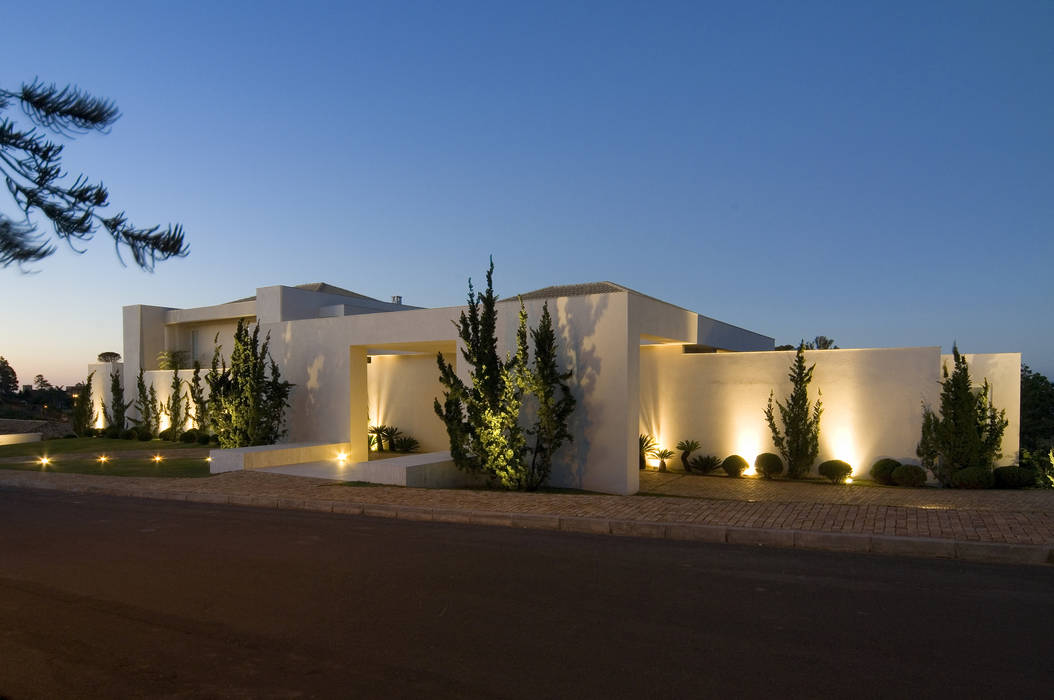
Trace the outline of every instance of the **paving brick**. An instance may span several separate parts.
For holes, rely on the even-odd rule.
[[[510,523],[513,528],[556,530],[560,529],[560,517],[551,515],[531,514],[516,513],[510,515]]]
[[[433,513],[431,509],[406,506],[400,506],[397,510],[397,518],[402,520],[423,521],[433,521]]]
[[[1053,550],[1047,546],[1025,545],[985,542],[971,542],[959,541],[955,543],[956,558],[968,561],[1010,564],[1039,564],[1054,563],[1049,561]]]
[[[381,517],[394,518],[398,517],[399,506],[388,504],[363,504],[363,514],[372,517]]]
[[[469,512],[469,524],[508,527],[512,527],[512,519],[510,514],[502,513],[480,512]]]

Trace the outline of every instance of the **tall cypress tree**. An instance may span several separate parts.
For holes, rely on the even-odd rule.
[[[91,371],[78,392],[73,406],[72,417],[72,431],[79,436],[84,436],[89,434],[97,415],[94,411],[92,396],[92,380],[95,372]]]
[[[950,374],[946,365],[943,369],[939,416],[924,405],[921,439],[916,450],[924,467],[931,469],[942,484],[950,484],[954,473],[963,468],[972,467],[992,468],[999,457],[1003,434],[1008,424],[1004,410],[996,410],[990,400],[990,388],[986,379],[979,392],[974,392],[966,359],[953,343],[954,369]]]
[[[817,456],[819,448],[819,425],[822,412],[822,403],[819,397],[814,405],[808,399],[808,386],[811,382],[815,364],[807,367],[805,361],[805,345],[804,340],[798,348],[788,376],[792,384],[792,391],[785,402],[775,401],[783,428],[782,432],[777,425],[773,408],[775,392],[771,392],[764,414],[774,443],[787,464],[787,473],[790,478],[800,478],[808,473]]]

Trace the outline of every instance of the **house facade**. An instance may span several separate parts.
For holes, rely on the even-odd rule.
[[[786,374],[794,351],[775,351],[773,338],[722,322],[609,282],[543,288],[521,295],[533,327],[547,301],[556,331],[562,367],[573,372],[570,383],[578,404],[570,423],[574,440],[557,454],[550,483],[554,486],[622,494],[638,491],[638,434],[646,433],[671,450],[679,440],[699,440],[702,454],[753,456],[773,448],[762,413],[771,390],[780,398],[791,390]],[[284,379],[294,383],[287,418],[289,444],[341,445],[349,463],[368,461],[368,425],[391,424],[418,439],[423,453],[441,453],[449,448],[444,427],[433,411],[433,400],[442,395],[435,355],[441,353],[467,382],[470,370],[460,356],[456,322],[464,307],[422,308],[374,299],[327,284],[260,287],[254,296],[214,306],[185,309],[136,305],[124,307],[124,365],[95,365],[94,396],[108,402],[110,370],[122,371],[126,398],[131,396],[140,367],[163,401],[169,392],[172,372],[158,369],[158,354],[175,351],[207,368],[218,345],[223,356],[230,351],[239,319],[258,323]],[[914,463],[923,406],[938,404],[941,365],[948,362],[937,347],[808,351],[807,362],[817,365],[810,391],[823,393],[820,459],[846,459],[860,475],[880,456]],[[990,381],[995,405],[1006,410],[1009,423],[1003,445],[1004,463],[1010,463],[1018,450],[1020,354],[967,355],[976,382]],[[511,352],[518,320],[518,298],[498,302],[499,352]]]

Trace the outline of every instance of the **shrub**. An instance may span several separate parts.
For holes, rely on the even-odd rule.
[[[105,428],[101,431],[101,435],[106,438],[116,439],[122,436],[120,428],[115,425],[110,425]]]
[[[829,460],[820,464],[818,468],[819,473],[835,484],[844,483],[846,479],[852,474],[852,467],[844,461],[840,460]]]
[[[875,462],[870,469],[870,476],[875,482],[887,485],[895,485],[891,474],[902,464],[896,460],[889,458],[882,458]]]
[[[144,427],[136,428],[136,436],[139,441],[150,441],[153,437],[152,431],[148,428]]]
[[[197,438],[197,443],[200,445],[207,445],[211,443],[213,438],[214,437],[203,431],[198,433]]]
[[[655,455],[660,461],[658,472],[667,472],[667,468],[666,461],[675,455],[674,451],[667,449],[660,449],[655,452]]]
[[[63,434],[63,439],[74,439],[78,437],[75,433],[68,433],[64,435]]]
[[[118,431],[114,425],[115,432],[119,432],[119,435],[115,435],[114,437],[120,437],[120,439],[128,440],[132,440],[137,439],[138,435],[138,431],[134,428],[129,428],[119,431]]]
[[[167,441],[176,441],[176,431],[172,428],[167,428],[167,429],[160,431],[158,435],[159,439]]]
[[[179,435],[179,442],[184,443],[192,443],[196,442],[198,435],[198,431],[195,429],[190,429],[183,432]]]
[[[784,469],[783,461],[779,455],[772,453],[759,453],[755,459],[754,465],[757,472],[764,478],[769,479],[782,473]]]
[[[993,472],[994,482],[996,488],[1023,488],[1034,486],[1036,482],[1037,475],[1035,471],[1026,467],[1014,466],[997,467]]]
[[[701,455],[703,456],[692,457],[687,466],[689,471],[701,474],[708,474],[722,465],[722,459],[715,455]]]
[[[991,470],[984,467],[979,467],[975,466],[958,470],[952,474],[950,484],[953,488],[970,489],[985,489],[992,488],[995,482],[995,478]]]
[[[731,455],[724,460],[721,465],[726,474],[730,477],[740,477],[744,471],[749,467],[748,463],[741,455]]]
[[[891,477],[892,481],[895,485],[909,487],[922,487],[926,482],[926,473],[924,469],[916,465],[906,464],[902,464],[893,470]]]
[[[220,442],[219,437],[214,434],[209,434],[207,444],[219,446]],[[200,444],[200,438],[199,441]]]

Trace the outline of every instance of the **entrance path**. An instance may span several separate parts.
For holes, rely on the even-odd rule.
[[[515,493],[481,490],[437,490],[381,486],[350,486],[326,480],[241,470],[193,480],[5,471],[0,469],[0,488],[16,487],[289,509],[361,514],[374,516],[675,539],[1026,563],[1054,563],[1054,490],[973,492],[852,485],[847,486],[642,472],[641,491],[647,495],[623,496],[571,493]]]

